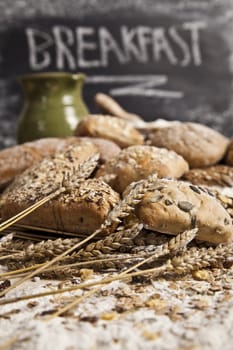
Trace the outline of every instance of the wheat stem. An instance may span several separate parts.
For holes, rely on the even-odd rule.
[[[152,268],[141,271],[132,272],[132,273],[122,276],[124,275],[111,276],[98,281],[88,282],[80,284],[80,285],[67,288],[61,289],[55,291],[51,291],[40,293],[24,296],[6,299],[7,300],[0,300],[0,305],[4,305],[24,300],[28,300],[30,299],[42,297],[50,295],[61,294],[67,292],[83,289],[91,287],[98,285],[102,285],[118,280],[125,280],[129,278],[138,276],[147,275],[154,275],[156,276],[165,271],[170,263],[169,261],[167,264],[160,267]]]

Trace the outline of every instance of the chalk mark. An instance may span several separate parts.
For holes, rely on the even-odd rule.
[[[174,91],[159,89],[155,88],[158,86],[165,85],[168,81],[168,77],[165,75],[118,75],[110,75],[104,76],[91,76],[87,78],[87,83],[92,84],[122,84],[129,83],[131,84],[126,86],[110,89],[110,94],[114,96],[142,96],[147,97],[170,98],[174,98],[179,99],[184,97],[184,93],[181,91]]]

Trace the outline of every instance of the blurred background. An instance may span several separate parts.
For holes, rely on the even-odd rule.
[[[155,120],[156,118],[175,119],[199,122],[211,126],[229,136],[233,135],[233,43],[232,39],[233,29],[233,1],[227,0],[175,0],[68,0],[39,0],[0,0],[0,148],[14,144],[16,125],[23,101],[22,92],[16,77],[29,73],[52,72],[82,72],[86,74],[86,80],[84,88],[84,99],[92,113],[99,112],[92,99],[97,92],[104,92],[111,95],[128,111],[139,114],[146,120]]]

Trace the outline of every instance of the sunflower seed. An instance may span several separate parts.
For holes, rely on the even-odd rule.
[[[179,209],[183,210],[183,211],[187,212],[191,211],[193,207],[192,203],[191,203],[187,201],[179,201],[178,204]]]
[[[191,185],[189,186],[190,188],[191,189],[195,192],[199,194],[201,194],[200,190],[195,186]]]

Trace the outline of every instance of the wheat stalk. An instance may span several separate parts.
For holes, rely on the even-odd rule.
[[[94,154],[96,155],[91,156],[88,160],[84,161],[76,166],[74,166],[72,170],[66,171],[62,181],[62,187],[66,188],[66,191],[72,190],[80,185],[80,181],[89,178],[92,173],[96,167],[98,163],[99,158],[99,154]]]
[[[25,296],[9,298],[4,300],[0,300],[0,305],[4,305],[17,302],[24,300],[30,300],[28,299],[38,298],[50,295],[63,294],[61,293],[69,292],[81,289],[85,289],[93,286],[100,285],[104,285],[111,282],[121,280],[127,280],[133,277],[145,275],[143,276],[157,276],[166,271],[167,266],[163,265],[163,266],[130,273],[126,275],[119,275],[107,277],[97,281],[82,283],[77,286],[70,287],[52,291],[51,290],[47,292],[37,293],[30,295],[25,295]]]
[[[224,262],[232,258],[233,252],[233,244],[229,244],[231,245],[218,246],[215,248],[210,248],[208,249],[204,248],[198,249],[192,248],[186,253],[181,254],[179,257],[175,257],[167,260],[165,264],[159,267],[138,271],[124,275],[120,275],[108,277],[98,281],[82,283],[80,285],[67,288],[60,289],[55,291],[51,291],[18,297],[8,299],[0,301],[0,305],[8,304],[24,300],[30,300],[28,299],[38,298],[50,295],[62,294],[62,293],[74,291],[79,289],[83,289],[98,285],[102,285],[118,280],[124,280],[132,277],[141,276],[150,276],[154,277],[166,272],[170,272],[172,271],[180,273],[189,272],[194,270],[198,268],[209,266],[212,264],[214,265],[220,261]],[[192,264],[198,256],[198,265],[192,265]],[[178,266],[183,267],[178,270]]]
[[[212,247],[208,248],[202,248],[198,249],[194,247],[180,255],[176,256],[171,259],[171,263],[176,273],[185,273],[190,272],[194,270],[204,268],[210,266],[215,266],[219,264],[219,263],[223,263],[229,260],[232,260],[233,254],[233,243],[226,245],[220,245],[215,248]]]
[[[77,267],[89,265],[96,270],[102,271],[107,269],[111,269],[120,270],[124,268],[130,264],[135,263],[144,259],[145,259],[145,255],[140,255],[122,254],[119,253],[115,254],[102,254],[101,259],[93,258],[88,258],[77,262],[77,259],[73,259],[67,258],[61,259],[61,263],[59,265],[55,265],[51,267],[45,267],[42,272],[44,277],[46,272],[58,269],[63,269],[63,267],[70,266],[70,267],[75,266]],[[40,261],[35,260],[33,259],[23,262],[15,260],[7,262],[7,265],[9,272],[4,274],[5,277],[8,273],[11,274],[15,272],[19,271],[20,275],[22,271],[24,278],[24,269],[25,272],[34,270],[45,265],[45,263],[40,263]]]
[[[131,271],[145,264],[153,261],[159,257],[172,253],[186,246],[195,236],[197,232],[197,228],[192,230],[186,231],[180,234],[173,238],[168,242],[162,245],[158,251],[148,258],[143,260],[144,261],[139,262],[126,270],[124,272],[120,273],[119,278],[120,279],[125,276],[129,276]],[[82,296],[82,298],[74,298],[74,299],[71,303],[66,306],[61,308],[56,312],[52,315],[47,318],[46,320],[48,321],[55,317],[60,315],[74,307],[81,301],[85,299],[85,297],[88,297],[90,293],[93,294],[101,290],[102,286],[100,286]],[[169,262],[165,264],[165,266],[169,266],[170,260]]]
[[[76,259],[80,257],[84,257],[87,258],[99,256],[103,254],[108,254],[115,250],[117,250],[122,246],[130,244],[133,244],[132,239],[136,237],[141,230],[143,226],[142,224],[137,223],[132,226],[133,227],[127,228],[121,228],[121,230],[119,230],[111,234],[105,238],[89,244],[84,248],[79,251],[78,253],[73,253],[72,258]]]
[[[10,291],[11,290],[17,287],[29,279],[33,277],[38,274],[42,273],[45,269],[53,265],[59,261],[64,257],[69,254],[73,251],[78,248],[82,245],[84,244],[97,234],[97,231],[94,232],[94,233],[89,236],[85,239],[77,243],[72,247],[71,247],[65,251],[61,254],[57,256],[51,260],[47,262],[34,271],[30,273],[26,276],[19,280],[14,284],[13,284],[8,288],[1,292],[0,293],[0,297],[4,295]]]
[[[105,255],[101,257],[103,258],[97,259],[90,259],[82,261],[69,264],[56,265],[50,268],[44,269],[45,277],[47,272],[62,270],[65,268],[74,268],[86,266],[99,267],[100,269],[111,268],[117,269],[124,268],[125,264],[129,263],[132,259],[131,255],[124,254],[122,255],[118,254],[114,255]],[[41,263],[18,269],[14,269],[10,271],[0,274],[0,278],[5,278],[9,277],[14,278],[24,277],[26,272],[37,269],[39,267],[45,265]],[[143,258],[133,258],[136,260],[142,260]]]
[[[186,247],[189,242],[194,239],[198,230],[196,227],[195,229],[184,231],[183,233],[179,234],[164,244],[158,247],[157,248],[155,252],[151,255],[147,258],[126,270],[125,273],[128,273],[145,264],[151,263],[157,259],[161,257],[169,254],[173,254],[183,248]]]
[[[39,260],[54,257],[60,254],[71,247],[73,247],[76,243],[80,242],[80,238],[75,238],[69,239],[71,238],[64,239],[58,238],[60,239],[43,241],[35,244],[33,242],[29,243],[24,241],[22,245],[22,251],[11,256],[11,260],[15,260],[23,262],[23,261],[30,260],[32,257],[34,260],[39,259]],[[5,256],[5,259],[8,259],[8,256]],[[13,244],[14,248],[16,247]]]
[[[104,222],[101,226],[101,232],[105,232],[106,235],[110,232],[108,231],[113,232],[121,221],[123,219],[130,215],[130,213],[134,210],[135,206],[139,203],[147,191],[150,191],[154,186],[157,179],[157,175],[153,174],[147,178],[138,182],[131,184],[131,189],[129,192],[120,202],[109,214]]]
[[[43,241],[35,244],[24,240],[19,240],[13,241],[12,246],[11,254],[0,257],[0,260],[6,260],[2,262],[11,269],[15,269],[20,266],[24,265],[29,266],[39,262],[43,259],[51,258],[60,254],[81,240],[79,238],[67,239],[60,239]],[[65,262],[71,262],[81,258],[88,258],[100,256],[104,257],[109,253],[120,248],[123,245],[132,244],[132,238],[136,236],[143,226],[140,224],[136,224],[127,229],[122,228],[105,239],[90,244],[85,249],[66,257]],[[123,267],[123,264],[110,263],[105,265],[105,267],[118,268]],[[100,267],[104,268],[104,264]],[[108,254],[107,259],[109,258]]]

